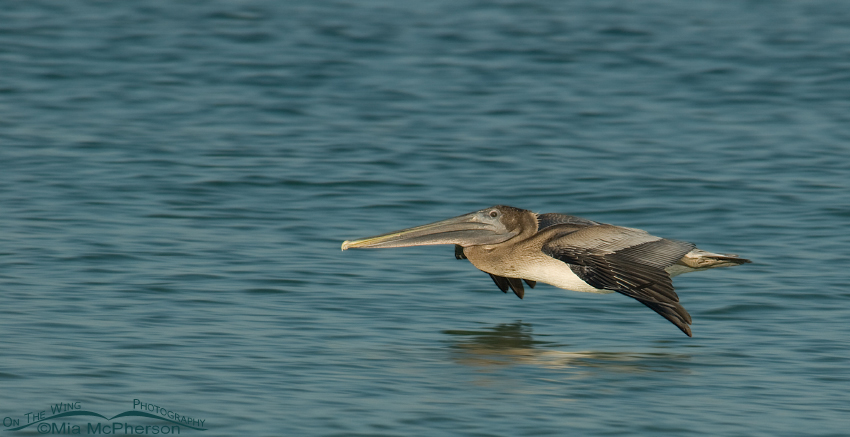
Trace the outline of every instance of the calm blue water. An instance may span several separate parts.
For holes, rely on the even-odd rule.
[[[62,401],[108,417],[134,409],[133,399],[205,421],[206,432],[183,428],[181,435],[464,436],[567,435],[848,435],[850,396],[850,11],[842,1],[779,2],[577,1],[360,1],[74,2],[56,1],[5,2],[0,10],[0,418],[21,421]],[[499,292],[489,278],[443,246],[341,253],[340,242],[450,217],[498,203],[545,212],[565,212],[697,243],[702,249],[742,254],[755,264],[677,277],[677,290],[694,319],[692,339],[631,298],[570,293],[543,284],[520,299]],[[70,425],[109,421],[80,416],[63,420]],[[157,419],[133,418],[131,424],[161,424]],[[37,435],[35,426],[7,435]]]

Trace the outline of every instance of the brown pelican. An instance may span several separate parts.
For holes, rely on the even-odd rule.
[[[358,240],[342,242],[342,250],[357,248],[386,248],[444,244],[455,244],[455,257],[469,260],[477,268],[489,274],[499,288],[506,293],[509,287],[521,299],[524,295],[523,279],[532,289],[538,281],[564,289],[582,292],[605,293],[617,292],[637,300],[670,321],[686,334],[691,337],[691,317],[681,305],[673,287],[671,277],[683,273],[752,262],[732,254],[715,254],[698,249],[691,243],[657,237],[642,230],[606,224],[570,215],[555,213],[540,214],[508,206],[498,205],[450,219]]]

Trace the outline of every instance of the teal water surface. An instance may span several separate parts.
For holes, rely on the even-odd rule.
[[[138,408],[134,400],[204,422],[203,431],[182,427],[184,435],[465,436],[568,435],[847,435],[850,398],[850,292],[847,285],[850,253],[850,8],[837,1],[786,2],[558,1],[108,2],[8,2],[0,11],[0,411],[6,435],[35,435],[43,428],[7,431],[16,419],[22,426],[60,402],[107,417]],[[705,250],[739,253],[754,264],[676,277],[677,292],[694,319],[692,339],[631,298],[568,292],[541,284],[520,300],[500,292],[486,275],[453,257],[451,246],[340,252],[340,242],[451,217],[495,204],[574,214],[695,243]],[[44,422],[82,426],[110,422],[82,415]],[[156,418],[125,418],[130,425],[161,425]]]

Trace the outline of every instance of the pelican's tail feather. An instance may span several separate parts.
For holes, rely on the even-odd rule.
[[[721,267],[728,267],[752,262],[751,260],[742,258],[735,254],[717,254],[695,248],[684,256],[674,265],[667,268],[668,273],[673,276],[689,272]]]

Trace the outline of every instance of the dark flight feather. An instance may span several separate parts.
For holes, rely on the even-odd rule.
[[[489,274],[489,275],[500,290],[506,293],[509,288],[509,284],[507,278],[491,274]]]

